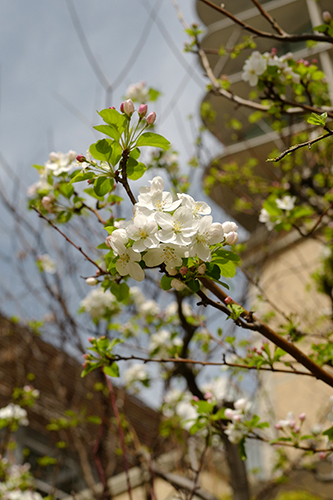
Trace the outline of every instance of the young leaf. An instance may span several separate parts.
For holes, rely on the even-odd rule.
[[[94,190],[97,196],[103,197],[105,195],[110,192],[113,188],[113,180],[105,176],[101,176],[96,179],[94,185]]]
[[[158,134],[150,132],[146,132],[140,136],[137,142],[137,146],[146,146],[157,147],[166,150],[170,147],[170,142],[162,136]]]
[[[118,142],[120,138],[120,134],[119,133],[115,127],[111,125],[97,125],[99,126],[94,126],[93,128],[102,133],[110,137],[116,141]]]
[[[110,365],[112,366],[104,366],[103,368],[103,372],[107,375],[111,377],[119,377],[119,369],[118,365],[114,362]]]

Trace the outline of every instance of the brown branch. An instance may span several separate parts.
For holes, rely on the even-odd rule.
[[[204,361],[185,358],[148,358],[140,356],[134,355],[128,356],[116,355],[111,361],[125,361],[134,360],[141,361],[144,363],[167,363],[192,364],[197,364],[203,366],[225,366],[238,368],[242,369],[262,371],[267,371],[277,373],[286,373],[298,375],[303,375],[312,377],[316,376],[311,373],[312,372],[307,372],[295,370],[289,370],[280,368],[264,367],[262,366],[259,368],[255,366],[251,366],[244,364],[234,363],[230,363],[225,360],[221,362]]]
[[[247,31],[262,38],[267,38],[284,42],[289,42],[293,43],[302,41],[306,41],[310,40],[318,42],[324,42],[333,43],[333,39],[330,35],[326,35],[311,33],[306,33],[297,35],[284,32],[281,34],[276,34],[268,32],[263,31],[255,28],[237,18],[223,7],[223,5],[215,5],[212,1],[208,0],[199,0],[224,15],[240,26]]]
[[[333,376],[318,365],[292,343],[288,341],[273,330],[267,325],[254,316],[253,313],[243,308],[244,310],[240,318],[235,321],[236,325],[243,328],[258,332],[279,347],[289,354],[303,366],[309,370],[317,379],[321,380],[333,388]],[[222,311],[229,316],[231,315],[231,311],[226,307],[224,305],[224,301],[228,296],[222,289],[209,279],[205,278],[201,278],[200,280],[204,286],[220,300],[222,304],[215,302],[209,298],[201,291],[196,293],[202,298],[203,302],[212,306]],[[234,305],[239,305],[235,301]]]
[[[127,174],[127,162],[129,155],[129,150],[125,149],[122,154],[122,158],[120,162],[121,172],[121,177],[119,176],[119,172],[116,172],[115,178],[117,182],[121,183],[123,186],[133,205],[137,204],[136,203],[136,200],[132,192],[128,183]]]
[[[253,3],[257,8],[260,12],[263,17],[267,20],[278,33],[282,36],[286,35],[286,33],[280,26],[277,22],[262,6],[258,1],[259,0],[252,0]]]
[[[86,208],[87,209],[93,213],[94,213],[97,218],[101,224],[103,224],[104,227],[106,220],[105,222],[97,210],[89,206],[84,203],[82,203],[82,207]]]
[[[332,448],[315,448],[311,446],[301,446],[296,443],[285,442],[285,441],[272,442],[272,440],[265,438],[254,433],[255,434],[249,435],[246,437],[250,439],[255,439],[264,442],[268,443],[272,445],[285,446],[294,448],[298,450],[307,451],[311,451],[315,453],[323,452],[327,452],[331,453],[333,452]]]
[[[40,212],[36,207],[32,206],[31,208],[37,213],[38,213],[39,217],[45,220],[49,224],[68,242],[73,246],[91,263],[96,267],[97,267],[101,274],[106,274],[104,270],[94,261],[82,250],[82,248],[77,245],[60,230],[54,223]]]

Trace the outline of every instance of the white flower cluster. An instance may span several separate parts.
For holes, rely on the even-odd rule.
[[[31,465],[26,463],[22,465],[10,464],[7,458],[0,458],[0,465],[2,473],[2,477],[0,483],[0,498],[4,500],[42,500],[42,496],[38,493],[32,491],[33,483],[33,479],[31,474],[29,471]]]
[[[292,82],[297,84],[300,83],[300,75],[294,72],[291,66],[289,66],[288,61],[293,58],[291,53],[279,57],[275,54],[272,54],[267,52],[263,54],[255,50],[246,61],[243,67],[242,79],[250,84],[250,86],[256,86],[260,76],[264,74],[266,70],[269,66],[276,66],[278,69],[280,83],[285,83],[288,77]]]
[[[150,100],[149,99],[149,90],[144,81],[133,84],[132,84],[128,87],[126,91],[125,96],[126,99],[130,99],[135,102],[144,103],[145,103]]]
[[[51,274],[55,274],[56,270],[56,264],[54,260],[47,254],[45,254],[37,256],[37,264],[41,272],[46,272]]]
[[[168,418],[172,417],[175,414],[179,416],[181,420],[181,424],[184,429],[189,430],[198,416],[196,409],[192,404],[191,401],[193,401],[193,397],[190,393],[186,391],[182,391],[178,389],[171,389],[166,395],[164,399],[164,403],[162,409],[164,415]]]
[[[225,409],[225,418],[232,420],[228,424],[225,434],[227,434],[228,438],[231,443],[236,444],[240,442],[248,433],[248,429],[241,423],[245,420],[246,412],[250,409],[251,405],[245,398],[241,398],[234,403],[234,410],[230,409]]]
[[[177,194],[178,199],[174,200],[171,193],[164,191],[164,183],[162,177],[156,177],[150,182],[150,186],[140,187],[138,201],[134,207],[134,216],[132,220],[123,224],[120,228],[113,231],[106,241],[117,257],[116,268],[121,277],[129,275],[134,279],[141,282],[144,278],[144,272],[139,263],[143,259],[147,267],[156,267],[164,263],[169,274],[173,275],[177,273],[176,268],[182,266],[182,258],[198,256],[201,260],[207,262],[211,260],[211,253],[210,246],[220,243],[233,244],[238,240],[237,225],[232,222],[227,222],[223,224],[215,223],[210,215],[211,209],[206,202],[197,202],[190,196],[186,194]],[[144,252],[143,257],[140,252]]]
[[[26,410],[22,408],[18,405],[11,403],[8,405],[0,409],[0,420],[6,420],[10,423],[16,423],[19,425],[27,426],[29,423]]]
[[[265,223],[268,230],[271,231],[275,226],[281,222],[281,220],[275,216],[274,217],[264,208],[262,208],[259,217],[259,222]],[[276,198],[275,202],[278,208],[287,212],[292,210],[295,206],[296,196],[285,195],[282,199]]]
[[[137,363],[135,364],[134,364],[129,368],[125,371],[124,375],[126,387],[127,387],[131,386],[137,382],[149,382],[149,376],[146,365],[138,363]]]
[[[45,164],[44,168],[39,168],[39,173],[40,179],[35,183],[29,187],[27,192],[29,196],[35,196],[38,191],[44,191],[49,192],[54,188],[49,184],[47,179],[49,175],[59,176],[61,173],[68,172],[77,164],[76,161],[77,152],[71,150],[66,153],[58,152],[51,152],[48,160]]]
[[[93,320],[100,320],[107,314],[112,313],[116,314],[119,310],[119,306],[116,298],[109,290],[105,291],[100,288],[96,288],[91,291],[80,303],[81,308],[86,312],[88,312]]]
[[[183,340],[176,336],[173,337],[169,331],[165,329],[162,329],[157,332],[151,335],[150,339],[149,350],[152,353],[158,353],[160,357],[164,357],[169,355],[169,351],[175,347],[182,347],[183,343]]]

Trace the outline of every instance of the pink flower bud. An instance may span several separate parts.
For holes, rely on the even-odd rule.
[[[86,159],[84,155],[78,155],[77,154],[76,159],[79,163],[82,163],[86,161]]]
[[[120,106],[120,110],[123,114],[124,112],[124,102],[122,102]]]
[[[304,421],[306,419],[306,415],[304,412],[299,415],[299,419],[300,421]]]
[[[277,49],[276,48],[272,48],[270,54],[273,56],[277,54]]]
[[[224,299],[225,304],[228,304],[226,305],[234,303],[233,299],[229,296]]]
[[[296,425],[295,425],[294,429],[293,429],[295,433],[299,433],[300,431],[300,426]]]
[[[241,417],[243,416],[239,414],[235,414],[232,418],[233,422],[241,422],[243,417]]]
[[[277,423],[274,425],[275,429],[280,430],[282,429],[282,427],[280,423]]]
[[[89,343],[94,343],[95,339],[95,337],[89,337],[88,339]]]
[[[188,271],[187,267],[184,266],[180,268],[179,271],[182,276],[186,275],[187,271]]]
[[[147,123],[150,125],[151,125],[155,122],[156,118],[156,114],[153,110],[153,112],[149,113],[147,117],[146,118]]]
[[[88,359],[89,355],[88,354],[84,354],[83,357],[84,359]]]
[[[318,456],[320,460],[325,460],[326,458],[326,453],[324,452],[320,452],[319,451]]]
[[[112,235],[108,235],[110,236],[107,236],[105,242],[108,247],[111,248],[111,245]],[[117,227],[116,225],[115,227]]]
[[[84,363],[82,365],[83,368],[88,368],[89,364],[89,362],[88,361],[84,361]]]
[[[49,196],[44,196],[41,201],[42,206],[50,213],[52,213],[54,199]]]
[[[198,274],[203,275],[205,274],[206,270],[206,266],[203,262],[198,268],[197,270]]]
[[[288,424],[288,426],[292,429],[294,429],[296,425],[296,424],[295,420],[290,420]]]
[[[108,108],[110,109],[117,109],[113,106],[112,106],[110,107]]]
[[[139,106],[138,113],[140,117],[141,118],[142,118],[146,115],[148,107],[147,104],[142,104]]]
[[[193,396],[192,399],[193,401],[198,402],[199,400],[200,399],[196,396]]]
[[[123,111],[126,115],[131,116],[134,112],[135,110],[133,102],[130,98],[122,103],[123,105]]]
[[[322,17],[325,23],[330,23],[332,19],[331,13],[329,11],[325,11],[322,13]]]
[[[204,398],[207,400],[212,398],[213,396],[213,394],[209,391],[208,391],[204,394]]]
[[[233,245],[237,243],[239,239],[239,236],[237,232],[232,231],[232,232],[227,233],[225,236],[225,243],[229,245]]]

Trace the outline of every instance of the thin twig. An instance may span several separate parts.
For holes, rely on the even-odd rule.
[[[316,376],[311,373],[312,372],[308,372],[293,370],[289,370],[280,368],[264,367],[262,366],[259,368],[255,366],[251,366],[244,364],[234,363],[230,363],[225,360],[218,362],[196,360],[187,358],[147,358],[142,356],[132,355],[130,356],[117,355],[111,360],[120,361],[125,361],[134,360],[141,361],[144,363],[164,363],[193,364],[197,364],[203,366],[225,366],[238,368],[242,369],[262,371],[268,371],[276,373],[286,373],[299,375],[303,375],[312,377]]]
[[[36,207],[32,206],[31,208],[43,219],[47,222],[68,242],[73,246],[91,263],[96,267],[97,267],[101,274],[106,274],[105,271],[82,250],[82,248],[77,245],[60,230],[54,223],[39,211]]]
[[[277,158],[267,159],[266,162],[277,162],[279,161],[289,154],[294,152],[295,151],[304,147],[310,147],[314,144],[328,137],[333,135],[333,131],[328,132],[330,133],[320,135],[314,139],[295,145],[289,148],[280,154]]]
[[[268,32],[263,31],[253,27],[242,21],[236,17],[224,8],[223,5],[218,5],[209,0],[199,0],[209,6],[230,19],[236,24],[240,25],[244,29],[259,37],[263,38],[267,38],[284,42],[290,42],[294,43],[296,42],[312,40],[312,41],[333,43],[333,37],[329,35],[318,34],[314,33],[305,33],[297,35],[293,34],[289,34],[285,32],[282,34],[276,34]]]
[[[286,33],[279,25],[275,19],[266,11],[258,1],[259,0],[251,0],[260,12],[261,14],[271,25],[280,35],[284,36]]]
[[[289,354],[303,366],[307,369],[318,379],[333,387],[333,376],[327,372],[293,344],[277,333],[264,323],[255,317],[253,313],[243,308],[243,312],[239,318],[235,322],[236,325],[246,329],[259,332],[259,333]],[[206,278],[201,278],[200,280],[204,286],[220,300],[222,304],[212,300],[201,291],[197,292],[197,293],[204,303],[222,311],[229,316],[231,316],[231,311],[224,305],[224,301],[228,296],[220,287],[210,280]],[[239,305],[235,301],[234,305]]]

